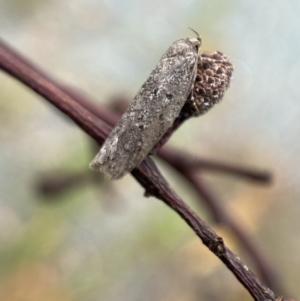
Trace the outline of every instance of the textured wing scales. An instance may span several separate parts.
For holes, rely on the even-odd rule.
[[[163,135],[172,125],[174,121],[179,114],[189,95],[196,75],[198,52],[194,44],[188,39],[184,39],[176,42],[168,49],[150,75],[119,122],[113,130],[90,165],[92,169],[102,171],[108,179],[119,179],[140,164],[142,160],[146,157]]]

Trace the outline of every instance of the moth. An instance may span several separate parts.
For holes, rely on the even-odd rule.
[[[233,69],[232,65],[228,58],[220,52],[213,52],[200,54],[201,38],[198,34],[197,38],[189,38],[178,40],[167,50],[151,73],[118,123],[112,131],[89,166],[94,170],[103,172],[107,179],[119,179],[139,165],[170,128],[184,107],[188,108],[191,115],[196,116],[201,115],[221,99],[229,84]]]

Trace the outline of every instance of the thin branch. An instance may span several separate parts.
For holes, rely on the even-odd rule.
[[[135,178],[145,189],[148,194],[155,196],[177,212],[194,231],[206,246],[227,266],[253,297],[256,300],[263,301],[276,299],[274,292],[261,283],[259,279],[243,264],[239,257],[233,254],[225,245],[220,237],[203,221],[176,195],[150,158],[146,158],[139,167],[133,170],[132,174]],[[101,145],[106,138],[112,128],[89,112],[80,105],[68,94],[59,87],[21,61],[15,53],[10,52],[7,46],[2,48],[2,41],[0,44],[0,68],[8,73],[42,96],[69,117],[80,127]]]
[[[205,203],[209,208],[214,218],[219,222],[228,226],[236,236],[238,240],[252,259],[255,264],[258,271],[261,276],[268,285],[274,289],[278,289],[280,287],[278,282],[277,273],[270,263],[268,258],[266,258],[253,241],[241,223],[237,222],[233,215],[228,213],[222,204],[223,204],[217,197],[209,187],[209,186],[199,174],[197,175],[185,169],[181,169],[181,165],[174,161],[175,157],[167,157],[163,155],[163,159],[179,172],[192,185],[199,195],[205,202]]]
[[[267,184],[271,182],[272,178],[270,172],[264,171],[259,171],[255,169],[252,169],[234,165],[221,162],[210,161],[191,156],[173,149],[165,147],[165,148],[159,150],[158,155],[164,159],[169,158],[172,162],[176,162],[176,166],[182,170],[185,170],[190,172],[205,171],[220,172],[244,178],[245,179],[258,182]]]

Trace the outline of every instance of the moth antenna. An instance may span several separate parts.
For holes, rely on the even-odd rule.
[[[197,40],[198,40],[200,44],[200,48],[202,44],[202,39],[198,32],[193,29],[189,27],[188,28],[194,32],[197,36]]]

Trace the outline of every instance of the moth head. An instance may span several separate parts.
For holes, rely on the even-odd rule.
[[[197,32],[193,29],[189,27],[189,29],[190,29],[198,36],[195,38],[190,38],[189,40],[193,43],[197,50],[198,51],[200,50],[202,43],[202,39],[198,32]]]
[[[225,92],[229,86],[233,71],[233,65],[227,56],[218,51],[213,52],[205,52],[199,55],[198,59],[197,72],[192,92],[185,106],[192,116],[198,116],[205,113],[223,98]]]

